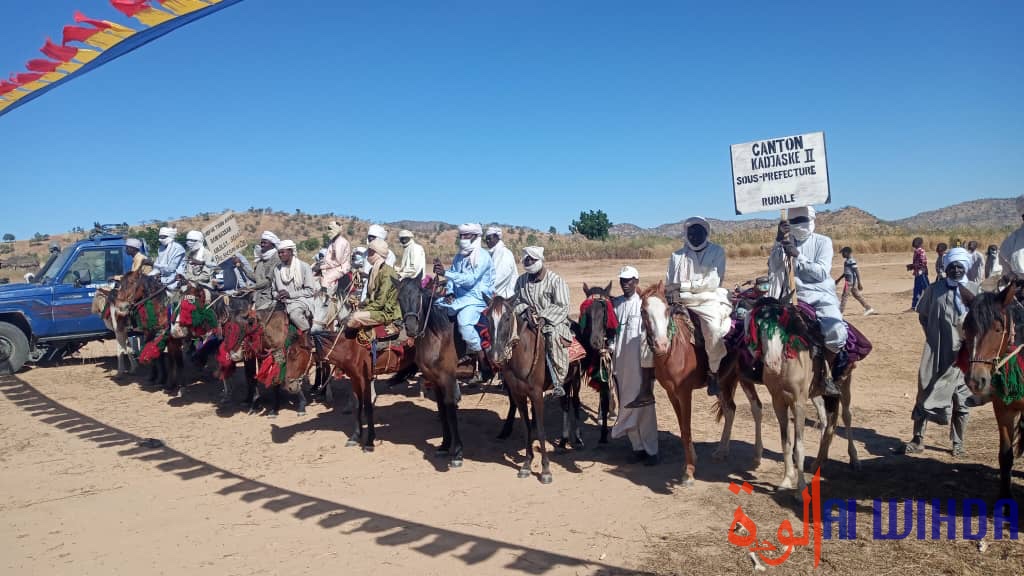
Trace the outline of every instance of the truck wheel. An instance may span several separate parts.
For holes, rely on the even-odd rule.
[[[28,359],[29,351],[29,343],[25,334],[15,325],[0,321],[0,375],[10,375],[19,371]]]

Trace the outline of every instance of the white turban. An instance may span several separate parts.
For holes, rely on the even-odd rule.
[[[798,242],[803,242],[805,238],[814,232],[815,228],[815,210],[811,205],[804,207],[797,207],[788,209],[787,218],[790,221],[800,217],[805,217],[809,219],[807,223],[796,224],[792,225],[794,239]]]
[[[458,229],[459,235],[465,234],[469,234],[482,235],[482,229],[480,225],[475,223],[467,223],[459,225]]]
[[[295,242],[291,240],[284,240],[279,242],[278,246],[278,250],[295,250],[296,246]]]
[[[789,208],[787,214],[787,219],[791,220],[800,217],[807,217],[810,221],[814,221],[816,217],[815,209],[811,206],[806,206],[804,207],[799,207]]]
[[[523,257],[524,259],[528,256],[536,260],[544,261],[544,248],[537,246],[528,246],[523,249]]]
[[[328,225],[328,230],[330,238],[334,238],[338,236],[342,231],[342,226],[340,222],[336,221],[331,221]]]
[[[1018,214],[1024,215],[1024,195],[1016,197],[1015,203]]]
[[[948,267],[950,263],[957,262],[961,263],[965,269],[970,268],[971,258],[967,250],[960,247],[949,249],[945,254],[943,260],[943,268]]]
[[[706,219],[698,216],[689,218],[684,223],[684,236],[688,234],[688,231],[691,226],[698,226],[703,227],[706,233],[704,241],[699,245],[692,245],[687,237],[686,242],[691,248],[698,251],[703,249],[707,245],[710,234],[710,226]]]
[[[384,240],[387,238],[387,233],[386,229],[379,225],[374,224],[369,227],[367,235]]]
[[[632,266],[627,265],[621,268],[619,275],[619,279],[639,279],[639,274],[637,269]]]
[[[142,249],[142,243],[140,239],[136,238],[128,238],[126,241],[126,246],[134,248],[141,251]]]
[[[389,249],[387,243],[383,239],[379,238],[375,238],[368,246],[369,250],[385,258],[388,256]]]
[[[270,231],[264,231],[261,236],[261,240],[265,240],[271,243],[275,246],[278,246],[281,242],[277,235]]]
[[[186,240],[191,241],[195,241],[202,242],[204,238],[203,233],[197,230],[193,230],[188,232],[186,236]]]
[[[173,239],[177,234],[177,229],[170,227],[161,227],[159,231],[158,236],[165,236],[169,237]]]
[[[409,230],[405,229],[404,229],[399,232],[398,237],[399,239],[406,238],[413,238],[414,236],[413,232]]]
[[[501,239],[502,236],[502,231],[499,227],[491,226],[486,229],[486,235],[489,236],[494,235]]]

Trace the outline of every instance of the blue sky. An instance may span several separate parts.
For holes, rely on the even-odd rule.
[[[612,221],[651,226],[696,215],[733,219],[729,144],[819,130],[826,133],[833,205],[856,205],[884,218],[898,218],[972,198],[1014,196],[1021,192],[1024,121],[1021,112],[1024,2],[793,2],[725,3],[573,1],[551,2],[248,0],[169,34],[0,118],[2,189],[1,233],[57,232],[99,221],[135,221],[249,206],[357,215],[370,220],[497,221],[563,230],[582,209],[605,209]],[[103,0],[37,0],[0,2],[0,75],[21,71],[49,35],[57,40],[75,10],[132,25]]]

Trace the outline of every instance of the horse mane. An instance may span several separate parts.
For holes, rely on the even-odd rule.
[[[424,329],[438,334],[443,333],[451,328],[453,324],[446,311],[437,305],[431,305],[432,295],[430,289],[423,289],[421,294],[423,310],[430,310],[428,318],[426,318]]]
[[[1002,292],[983,292],[974,298],[964,322],[965,327],[969,328],[977,334],[982,334],[990,330],[995,324],[1003,321],[1004,300],[1005,296]]]
[[[649,286],[640,292],[641,299],[646,299],[651,296],[660,296],[664,301],[665,297],[665,293],[664,282],[663,280],[655,284]]]

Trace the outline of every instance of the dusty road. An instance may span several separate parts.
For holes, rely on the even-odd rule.
[[[219,383],[196,372],[180,399],[140,388],[141,375],[117,381],[111,343],[101,343],[59,366],[31,369],[0,381],[0,537],[3,574],[316,574],[320,573],[439,574],[748,574],[754,567],[746,552],[727,543],[726,532],[738,503],[773,534],[781,519],[797,517],[792,497],[773,490],[782,475],[777,424],[766,410],[764,462],[750,471],[753,430],[746,401],[739,397],[731,460],[719,465],[709,457],[721,431],[711,415],[712,401],[702,391],[694,395],[694,428],[698,457],[696,486],[678,487],[683,459],[674,416],[659,387],[660,466],[633,465],[625,438],[599,447],[593,419],[585,426],[586,449],[554,454],[552,485],[515,478],[522,455],[522,422],[511,440],[495,442],[507,402],[501,394],[466,394],[460,410],[466,461],[464,468],[450,471],[431,455],[440,435],[434,404],[413,386],[382,393],[377,402],[378,446],[372,455],[343,445],[352,417],[340,399],[332,408],[314,404],[305,418],[286,408],[277,420],[214,409]],[[971,542],[872,541],[871,498],[979,498],[992,503],[997,485],[995,423],[989,408],[975,410],[969,423],[965,458],[951,459],[947,428],[931,426],[925,454],[913,458],[892,453],[908,435],[922,337],[915,315],[908,313],[911,283],[900,256],[860,256],[867,298],[880,314],[864,318],[856,301],[849,304],[848,318],[872,339],[876,350],[855,372],[853,437],[864,466],[860,473],[850,472],[842,432],[822,476],[824,497],[859,500],[857,539],[823,543],[821,572],[827,574],[1024,574],[1024,553],[1019,542],[994,541],[990,523],[984,552]],[[578,305],[583,281],[604,284],[613,279],[622,262],[553,263],[568,280]],[[729,283],[762,274],[765,262],[761,258],[730,261]],[[800,549],[775,573],[809,573],[814,559],[810,549]],[[664,261],[637,262],[644,286],[664,273]],[[731,480],[749,481],[756,491],[742,501],[727,489]],[[817,451],[817,433],[808,428],[807,454]],[[337,399],[346,398],[348,382],[334,382]],[[137,445],[146,438],[160,438],[162,448]],[[548,431],[559,429],[552,402]],[[584,401],[596,409],[597,395],[588,391]]]

